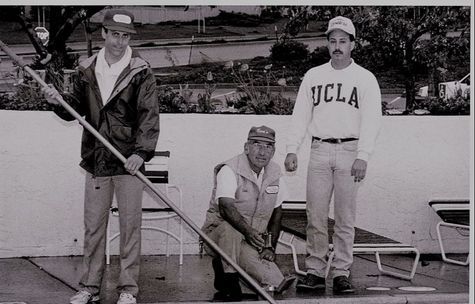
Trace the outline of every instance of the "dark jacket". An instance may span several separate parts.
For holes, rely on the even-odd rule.
[[[153,157],[159,134],[159,107],[155,79],[147,62],[140,58],[137,52],[133,51],[130,63],[119,76],[109,99],[105,106],[103,104],[97,81],[95,76],[96,54],[80,63],[71,93],[63,97],[89,123],[126,158],[133,154],[137,154],[147,162]],[[122,162],[88,131],[84,129],[82,137],[81,152],[82,159],[80,166],[95,176],[107,176],[127,174]],[[60,106],[55,109],[55,113],[63,119],[69,121],[76,119]]]

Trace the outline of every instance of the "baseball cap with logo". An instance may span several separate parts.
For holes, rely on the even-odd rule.
[[[355,38],[356,37],[356,33],[355,28],[351,20],[345,17],[341,16],[337,16],[329,21],[328,30],[324,33],[327,35],[334,30],[339,29],[351,35]]]
[[[266,126],[261,126],[259,127],[252,127],[249,132],[248,136],[248,140],[256,140],[268,142],[275,143],[275,131],[272,129]]]
[[[121,9],[108,9],[105,14],[102,25],[109,30],[120,31],[130,33],[136,33],[136,31],[133,24],[134,18],[133,14],[125,10]]]

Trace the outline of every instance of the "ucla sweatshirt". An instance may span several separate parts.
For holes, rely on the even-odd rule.
[[[357,158],[367,161],[374,148],[376,138],[379,132],[382,114],[381,101],[381,94],[378,82],[372,73],[357,64],[352,60],[351,64],[346,68],[339,70],[333,68],[331,62],[309,69],[303,79],[299,90],[291,119],[291,126],[287,141],[287,153],[297,153],[307,131],[311,136],[323,139],[332,138],[359,138]]]

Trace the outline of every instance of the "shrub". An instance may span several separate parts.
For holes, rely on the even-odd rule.
[[[280,94],[274,94],[276,95],[272,96],[271,101],[269,105],[269,113],[267,114],[278,115],[291,115],[292,113],[295,101],[293,101],[289,98],[285,98]]]
[[[279,61],[284,62],[295,61],[299,61],[306,60],[308,55],[309,55],[308,46],[301,42],[289,39],[284,39],[275,43],[271,48],[271,53],[270,57],[272,61]]]
[[[181,96],[178,92],[174,92],[172,87],[168,86],[158,86],[158,96],[159,108],[161,113],[185,113],[189,111],[189,107],[185,100],[183,96]]]
[[[436,97],[430,97],[423,100],[419,105],[420,108],[426,109],[433,115],[470,115],[470,96],[465,97],[457,96],[458,97],[447,99],[443,99]]]
[[[273,22],[282,18],[282,13],[279,7],[275,6],[266,6],[261,12],[261,13],[260,17],[262,22],[272,23]]]
[[[255,90],[253,98],[246,93],[240,94],[236,100],[227,100],[228,106],[232,106],[239,113],[246,114],[269,115],[288,115],[292,114],[294,102],[288,98],[283,97],[280,92],[270,92],[265,89],[260,90]]]
[[[215,90],[217,85],[213,83],[213,77],[211,72],[209,72],[208,75],[208,80],[204,87],[206,89],[205,90],[204,94],[198,94],[198,111],[202,113],[211,113],[215,112],[216,108],[211,99],[212,94]]]
[[[39,88],[34,82],[30,82],[18,84],[16,92],[12,93],[8,93],[0,94],[0,110],[36,111],[47,111],[52,110],[52,106],[46,102]]]
[[[309,61],[313,66],[317,66],[328,62],[331,58],[327,47],[317,47],[309,56]]]
[[[225,25],[245,27],[254,27],[258,26],[261,22],[260,17],[243,13],[237,12],[228,12],[220,10],[219,16],[206,18],[207,24],[215,26],[220,25]]]

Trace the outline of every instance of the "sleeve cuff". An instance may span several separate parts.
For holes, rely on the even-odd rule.
[[[363,151],[359,151],[357,155],[357,159],[360,159],[365,161],[368,162],[370,155],[368,152]]]
[[[287,154],[292,153],[297,154],[298,146],[296,145],[287,145],[286,152],[287,150]]]
[[[133,153],[139,156],[143,159],[144,159],[144,162],[146,162],[150,160],[153,156],[151,157],[149,157],[149,154],[143,151],[136,151]]]

